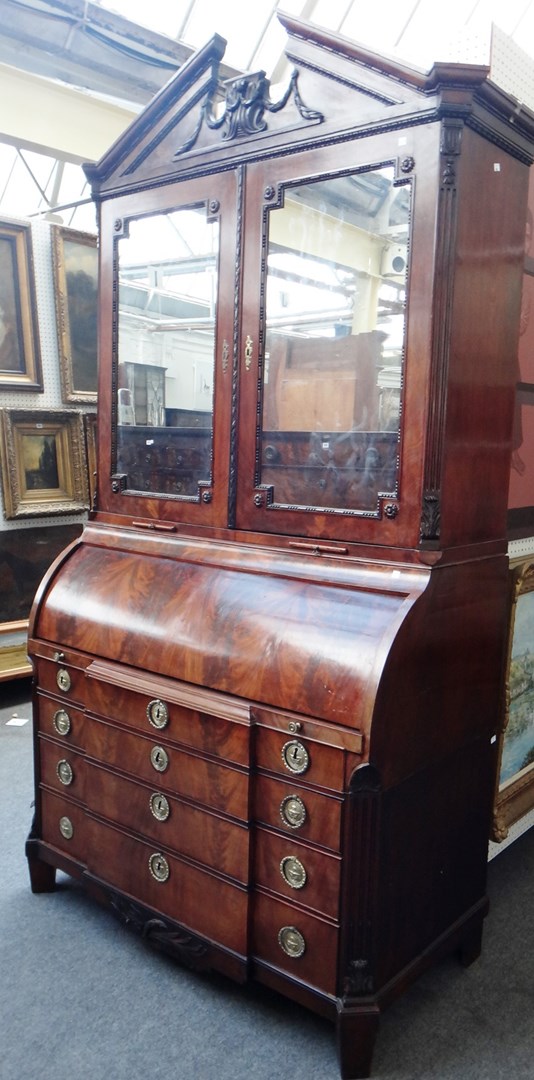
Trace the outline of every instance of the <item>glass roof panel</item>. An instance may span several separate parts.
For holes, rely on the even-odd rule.
[[[112,11],[137,24],[170,37],[185,40],[181,31],[187,19],[189,10],[191,6],[191,0],[161,0],[150,0],[150,4],[145,0],[108,0],[93,0],[102,7]]]
[[[272,97],[276,100],[287,83],[290,68],[284,56],[286,34],[276,15],[278,8],[355,40],[377,52],[383,52],[427,70],[435,60],[488,63],[490,29],[493,21],[524,53],[524,78],[532,89],[532,96],[503,83],[503,87],[534,109],[534,73],[530,81],[530,57],[534,68],[534,0],[449,0],[446,5],[436,4],[435,0],[381,0],[380,4],[364,4],[359,0],[256,0],[246,3],[239,0],[171,0],[94,0],[100,7],[195,49],[205,44],[215,32],[228,41],[224,63],[238,70],[265,71],[273,84]],[[0,206],[4,216],[27,217],[37,213],[47,214],[51,204],[67,225],[95,231],[95,216],[82,168],[76,163],[58,162],[46,155],[0,143]],[[66,208],[68,203],[80,203],[75,209]]]
[[[271,75],[283,50],[285,35],[275,17],[276,8],[345,35],[377,51],[396,55],[407,62],[427,69],[434,61],[460,59],[465,49],[465,36],[487,40],[491,23],[495,23],[534,58],[534,0],[451,0],[441,5],[434,0],[381,0],[380,4],[364,4],[359,0],[256,0],[252,3],[230,0],[224,4],[217,0],[153,0],[148,5],[145,0],[96,0],[99,4],[151,29],[179,39],[197,49],[215,32],[222,36],[229,42],[224,62],[241,70],[264,68]],[[267,30],[276,47],[265,49],[262,43]],[[267,59],[260,63],[255,59],[261,54]]]

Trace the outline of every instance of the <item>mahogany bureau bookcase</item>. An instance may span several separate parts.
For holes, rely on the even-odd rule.
[[[27,849],[33,891],[52,890],[57,867],[78,878],[156,944],[187,964],[261,982],[337,1022],[341,1074],[349,1080],[368,1075],[380,1013],[430,962],[455,949],[467,964],[480,950],[507,613],[506,513],[528,174],[533,152],[534,117],[492,83],[485,66],[437,64],[426,74],[283,15],[292,74],[286,91],[276,97],[262,72],[220,83],[217,71],[226,43],[217,35],[181,68],[98,164],[85,167],[99,211],[100,251],[98,457],[97,497],[87,528],[50,568],[33,605],[29,647],[35,674],[36,813]]]

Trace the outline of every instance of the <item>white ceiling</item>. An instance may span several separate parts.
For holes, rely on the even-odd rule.
[[[389,54],[427,70],[435,60],[489,60],[489,35],[492,21],[532,59],[532,75],[527,62],[527,79],[531,81],[534,100],[534,0],[450,0],[442,5],[433,0],[381,0],[365,4],[358,0],[153,0],[0,0],[0,189],[0,216],[26,217],[55,210],[57,217],[77,228],[95,229],[94,216],[79,161],[96,156],[88,136],[86,148],[80,140],[84,128],[73,121],[73,102],[81,102],[80,92],[97,98],[99,108],[115,106],[115,123],[123,123],[144,105],[190,54],[216,33],[227,39],[224,76],[243,70],[264,70],[274,83],[283,83],[288,74],[283,55],[285,34],[276,16],[277,8],[357,40],[377,52]],[[65,91],[64,108],[54,105],[55,135],[40,139],[32,111],[21,94],[1,87],[1,76],[23,74],[30,81],[35,78],[50,80]],[[44,102],[42,81],[32,91],[37,111]],[[116,110],[124,109],[123,120]],[[11,103],[6,111],[6,95]]]

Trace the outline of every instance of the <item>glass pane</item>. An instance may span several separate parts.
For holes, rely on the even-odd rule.
[[[199,486],[211,483],[213,395],[219,229],[218,222],[209,217],[205,205],[129,221],[126,235],[118,241],[119,297],[116,473],[126,475],[126,489],[178,497],[199,498]]]
[[[410,185],[395,186],[392,166],[373,171],[312,182],[286,189],[284,205],[269,211],[262,428],[259,483],[271,486],[271,501],[276,504],[369,512],[377,509],[379,495],[395,495],[397,486],[410,201]]]

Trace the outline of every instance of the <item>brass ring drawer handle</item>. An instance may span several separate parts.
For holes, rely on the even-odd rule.
[[[304,865],[299,859],[294,856],[285,856],[280,863],[280,871],[285,883],[294,889],[300,890],[306,885],[307,879],[307,872]]]
[[[66,816],[62,816],[59,820],[59,830],[64,839],[68,840],[72,839],[74,832],[73,824],[70,819]]]
[[[307,816],[306,806],[300,796],[293,794],[284,798],[280,804],[279,810],[282,821],[287,827],[295,830],[301,828],[305,823]]]
[[[295,926],[286,926],[281,928],[278,934],[278,939],[280,946],[286,955],[292,958],[299,958],[304,954],[306,947],[306,942],[302,933]]]
[[[59,781],[65,786],[69,786],[74,781],[74,772],[69,762],[65,759],[61,759],[56,766],[56,771]]]
[[[55,732],[61,736],[65,736],[71,731],[71,719],[68,713],[65,709],[57,709],[52,718],[52,722]]]

